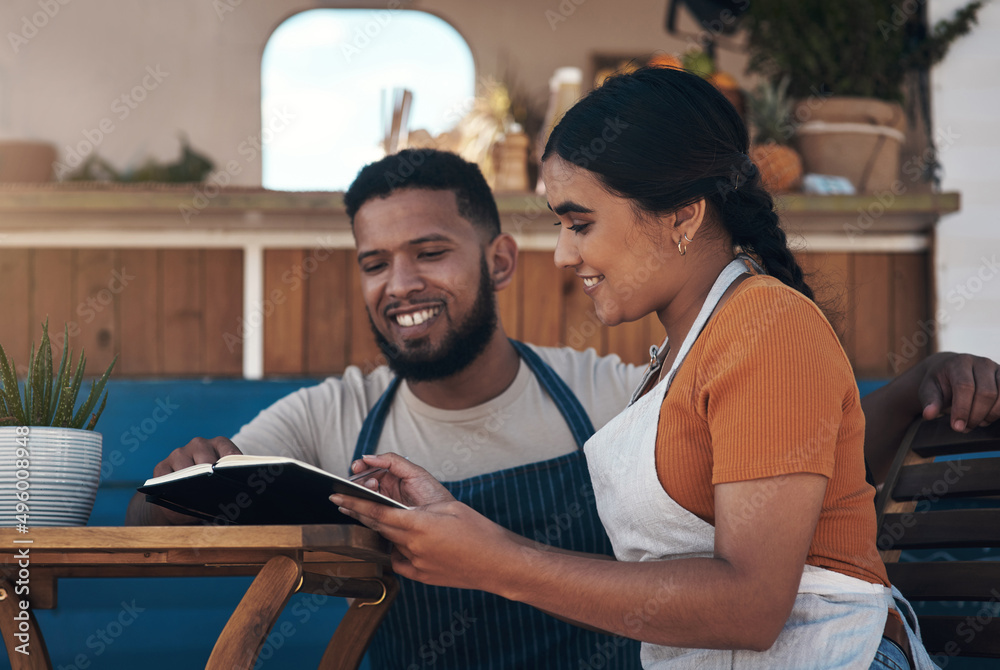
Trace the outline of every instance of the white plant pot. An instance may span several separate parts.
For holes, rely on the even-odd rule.
[[[81,526],[86,524],[92,510],[100,478],[102,451],[102,435],[93,431],[68,428],[38,427],[28,426],[26,436],[23,429],[8,426],[0,428],[0,527],[26,526],[29,533],[32,527],[51,526]],[[27,509],[17,507],[21,502]]]

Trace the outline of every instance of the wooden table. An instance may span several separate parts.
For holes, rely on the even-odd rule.
[[[0,629],[13,670],[51,669],[51,663],[33,609],[56,608],[58,578],[99,577],[256,576],[219,637],[205,668],[213,670],[251,669],[266,638],[291,594],[300,591],[356,598],[333,635],[319,666],[323,670],[357,668],[370,640],[397,593],[397,584],[389,572],[388,543],[369,529],[352,525],[308,525],[304,526],[180,527],[93,527],[33,528],[25,535],[13,529],[0,529]],[[17,590],[27,584],[29,608],[20,609],[25,596]],[[30,656],[15,651],[25,641],[29,642]]]

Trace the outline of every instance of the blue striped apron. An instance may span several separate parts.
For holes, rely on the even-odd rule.
[[[585,630],[560,621],[533,608],[485,592],[430,586],[400,577],[400,593],[376,633],[369,653],[373,669],[418,670],[431,667],[443,670],[562,668],[575,670],[639,669],[639,643]],[[596,511],[592,486],[582,447],[594,431],[586,411],[564,381],[524,343],[510,341],[555,403],[574,436],[578,449],[571,454],[444,484],[454,497],[509,530],[544,544],[582,552],[611,555],[611,546]],[[365,419],[353,457],[374,453],[398,385],[396,377]]]

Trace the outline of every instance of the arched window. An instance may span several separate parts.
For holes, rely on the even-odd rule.
[[[263,187],[284,190],[345,190],[362,166],[383,156],[386,116],[392,113],[392,90],[404,87],[413,92],[408,128],[422,128],[435,135],[453,128],[475,92],[475,71],[470,48],[456,30],[440,18],[415,10],[315,9],[296,14],[281,24],[267,41],[262,61]]]

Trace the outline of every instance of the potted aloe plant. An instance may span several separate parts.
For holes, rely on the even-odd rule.
[[[41,342],[37,350],[32,347],[23,392],[14,366],[0,346],[0,527],[16,527],[26,533],[33,526],[85,525],[92,509],[100,477],[102,437],[94,428],[106,404],[107,394],[104,390],[117,356],[99,379],[91,383],[89,394],[77,408],[77,400],[83,382],[86,358],[82,351],[74,367],[72,351],[68,347],[68,326],[64,334],[62,357],[58,369],[54,368],[47,321],[43,324]]]
[[[907,125],[907,115],[900,104],[910,91],[908,111],[928,117],[927,71],[944,58],[953,42],[971,30],[984,3],[978,0],[964,5],[949,19],[928,27],[922,17],[923,3],[915,1],[869,0],[753,0],[744,19],[750,38],[750,68],[777,82],[787,77],[789,95],[801,101],[795,112],[797,130],[795,138],[807,172],[848,176],[860,192],[876,192],[888,187],[898,178],[899,155]]]

